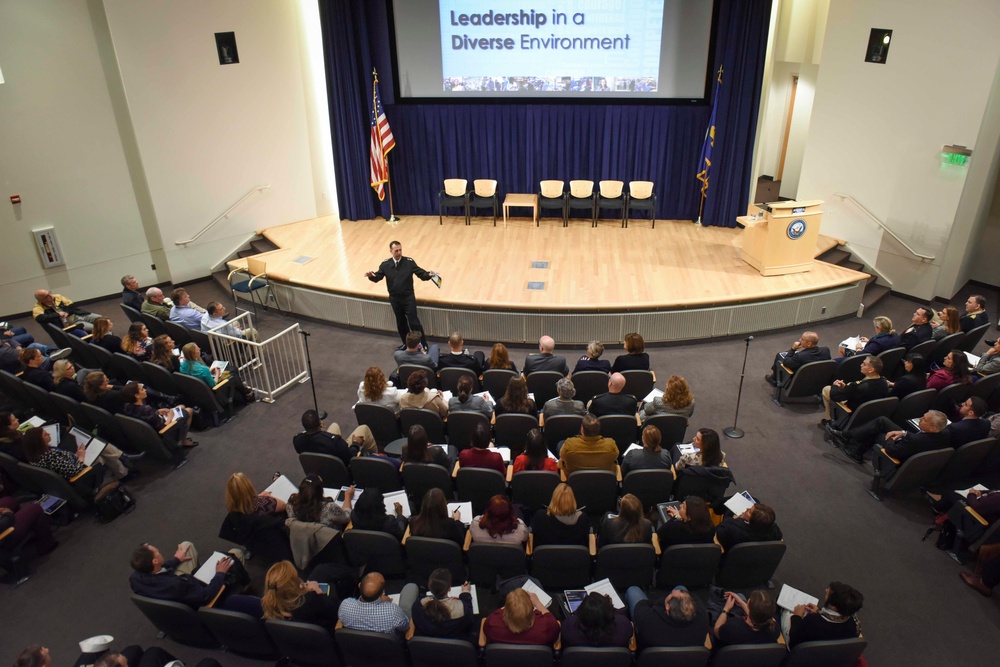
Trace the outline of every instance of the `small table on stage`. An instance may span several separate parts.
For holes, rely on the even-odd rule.
[[[532,207],[534,215],[534,220],[537,225],[539,211],[538,206],[538,195],[534,194],[520,194],[510,193],[506,195],[503,206],[504,225],[507,226],[508,212],[509,208],[514,207]]]

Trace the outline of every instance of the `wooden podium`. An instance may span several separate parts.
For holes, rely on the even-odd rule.
[[[820,207],[822,200],[807,201],[785,201],[766,204],[751,204],[747,216],[738,217],[737,221],[744,226],[742,259],[755,268],[764,276],[774,276],[811,270],[816,250],[822,214]]]

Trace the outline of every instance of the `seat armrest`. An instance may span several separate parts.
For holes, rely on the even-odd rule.
[[[81,472],[69,479],[69,483],[74,483],[80,479],[86,474],[92,470],[91,466],[86,466]]]
[[[216,603],[222,596],[226,589],[226,585],[224,584],[216,595],[209,603],[204,606],[207,608],[212,608]]]
[[[656,556],[661,556],[662,552],[658,536],[658,535],[655,531],[652,535],[652,543],[654,550]]]
[[[892,462],[897,466],[901,466],[901,461],[887,454],[883,447],[878,447],[878,452],[882,454],[886,458]]]
[[[539,425],[540,428],[544,428],[544,414],[540,413],[539,413],[538,417]]]
[[[511,483],[513,474],[513,465],[511,464],[507,466],[506,477],[506,481],[509,485]]]
[[[15,531],[14,527],[12,526],[7,529],[1,533],[0,534],[0,541],[1,541],[10,535]]]
[[[407,527],[401,540],[401,544],[405,545],[410,536],[411,536],[409,524]]]
[[[169,423],[157,432],[161,435],[165,434],[177,425],[180,420],[175,420]]]
[[[615,467],[616,480],[619,484],[623,481],[622,475],[621,468],[617,463]]]
[[[981,515],[977,511],[966,505],[965,510],[977,521],[984,526],[988,526],[989,522]]]
[[[596,539],[596,535],[592,532],[588,536],[588,542],[589,550],[591,557],[596,557],[597,553]]]
[[[465,536],[463,547],[463,551],[468,552],[470,548],[472,542],[472,538],[471,531],[467,529]]]
[[[228,384],[229,380],[228,377],[227,379],[217,382],[215,386],[211,388],[214,390],[212,391],[216,391],[227,384]]]
[[[456,461],[451,475],[453,478],[457,477],[457,474],[461,466],[459,461]]]
[[[531,556],[533,552],[534,544],[534,538],[533,533],[529,533],[528,539],[526,547],[526,555]]]
[[[794,371],[782,363],[783,364],[780,364],[781,369],[785,371],[789,376],[794,375]]]
[[[478,646],[481,648],[485,648],[487,644],[487,640],[484,631],[485,622],[487,620],[485,616],[481,621],[479,632],[478,641]]]
[[[854,411],[848,407],[846,401],[841,401],[835,404],[847,413],[850,414]]]

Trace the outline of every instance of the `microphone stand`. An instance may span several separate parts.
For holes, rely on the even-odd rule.
[[[745,432],[737,426],[741,398],[749,347],[750,342],[755,338],[751,335],[745,339],[746,345],[739,387],[733,426],[724,429],[723,433],[728,437],[734,439],[744,438]]]
[[[305,353],[306,354],[307,366],[314,404],[314,408],[317,413],[320,420],[326,419],[327,415],[326,411],[321,411],[318,407],[318,403],[314,380],[308,341],[308,337],[312,334],[300,329],[298,332],[303,338]]]

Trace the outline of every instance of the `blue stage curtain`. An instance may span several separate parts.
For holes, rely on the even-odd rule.
[[[321,0],[340,217],[357,221],[387,214],[386,202],[379,202],[369,183],[369,115],[373,61],[379,70],[380,92],[397,145],[388,158],[396,213],[432,215],[438,211],[438,194],[446,178],[496,178],[500,200],[509,192],[538,192],[539,180],[653,180],[658,201],[657,219],[696,219],[700,202],[700,183],[694,178],[710,112],[710,106],[595,104],[396,104],[387,61],[389,35],[385,3],[360,0]],[[715,156],[702,224],[732,227],[747,205],[753,146],[770,14],[770,0],[727,0],[717,3],[716,70],[721,63],[725,71],[718,109]]]

